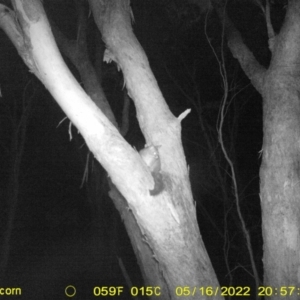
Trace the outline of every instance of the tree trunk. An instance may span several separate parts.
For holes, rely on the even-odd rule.
[[[270,286],[279,287],[299,286],[300,281],[299,277],[300,259],[299,261],[300,238],[300,222],[299,215],[300,205],[299,201],[300,189],[300,154],[299,150],[300,132],[300,109],[299,86],[298,80],[287,75],[286,70],[280,66],[280,68],[270,71],[266,77],[264,100],[264,130],[263,161],[260,172],[261,184],[262,214],[262,226],[264,242],[264,263],[265,271],[264,286]],[[296,291],[291,299],[298,299]]]
[[[263,221],[262,226],[264,242],[264,263],[265,271],[264,286],[270,285],[278,289],[276,299],[286,295],[282,287],[299,287],[300,281],[299,275],[300,263],[299,251],[300,247],[300,221],[299,216],[300,204],[299,200],[300,190],[300,156],[299,152],[300,130],[299,66],[300,56],[299,46],[300,38],[300,1],[291,1],[288,7],[284,24],[279,35],[275,39],[274,51],[271,65],[266,75],[263,95],[264,103],[264,128],[263,161],[261,168],[261,192]],[[290,299],[298,299],[298,289],[291,293]]]
[[[212,1],[220,17],[224,21],[228,45],[234,57],[238,59],[243,69],[256,89],[263,95],[263,119],[264,123],[263,158],[260,172],[261,184],[262,227],[264,242],[264,286],[273,287],[268,290],[262,287],[258,290],[261,296],[267,296],[271,299],[282,299],[282,296],[287,296],[291,299],[298,299],[300,279],[299,273],[300,265],[299,251],[300,247],[300,221],[299,216],[300,204],[299,200],[300,190],[300,173],[299,169],[300,159],[299,151],[300,131],[300,96],[299,91],[300,33],[300,1],[289,1],[284,22],[279,34],[275,36],[272,27],[269,8],[266,12],[266,18],[269,37],[269,48],[273,55],[268,70],[261,66],[244,43],[239,33],[224,11],[225,7],[222,1]]]
[[[149,66],[146,55],[133,34],[131,26],[131,12],[128,1],[90,1],[95,20],[107,45],[105,57],[107,61],[114,60],[123,71],[127,89],[135,104],[141,129],[149,146],[156,147],[157,151],[156,155],[161,162],[161,170],[156,170],[163,181],[163,189],[157,196],[151,193],[155,187],[155,175],[143,159],[122,137],[117,130],[85,93],[65,65],[57,48],[42,6],[39,0],[25,1],[13,1],[15,9],[21,17],[16,21],[15,15],[7,8],[2,7],[2,20],[1,25],[14,43],[23,59],[33,73],[39,78],[83,136],[89,148],[108,173],[112,181],[127,202],[122,202],[116,190],[112,195],[124,220],[147,285],[161,288],[154,290],[166,299],[181,299],[182,295],[198,299],[205,299],[215,293],[214,299],[221,299],[217,279],[202,241],[196,219],[196,214],[191,192],[187,167],[181,141],[181,121],[189,112],[184,113],[177,118],[172,115],[164,100]],[[201,286],[214,288],[190,290],[186,286],[194,287]]]

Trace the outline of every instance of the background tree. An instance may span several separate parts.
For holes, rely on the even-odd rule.
[[[262,3],[257,2],[265,15],[266,26],[268,34],[268,42],[271,59],[267,69],[255,59],[253,54],[243,41],[240,34],[228,16],[225,2],[212,1],[220,18],[224,23],[228,45],[234,57],[238,59],[244,71],[263,98],[263,105],[264,135],[262,164],[260,173],[261,185],[262,227],[264,242],[264,285],[277,287],[284,286],[291,287],[288,292],[284,289],[277,294],[271,295],[275,299],[279,298],[286,293],[290,293],[293,299],[297,299],[297,292],[293,292],[293,287],[299,285],[299,279],[297,274],[299,267],[299,258],[297,254],[299,247],[299,223],[298,219],[299,175],[296,167],[299,163],[298,152],[299,130],[299,101],[298,72],[299,50],[299,28],[300,22],[299,15],[300,7],[298,1],[291,1],[287,3],[266,1],[265,8]],[[272,17],[272,13],[278,4],[287,11],[281,24],[276,23],[278,33],[274,30]]]

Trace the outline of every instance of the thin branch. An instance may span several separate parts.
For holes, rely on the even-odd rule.
[[[271,21],[270,8],[270,4],[269,0],[266,0],[266,6],[265,15],[267,30],[268,34],[268,38],[269,48],[271,52],[273,52],[275,36],[274,30]]]

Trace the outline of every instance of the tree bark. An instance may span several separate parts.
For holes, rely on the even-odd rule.
[[[263,98],[264,98],[264,128],[263,161],[260,174],[261,180],[261,193],[263,222],[262,226],[264,242],[264,257],[265,275],[264,284],[276,287],[290,286],[299,287],[300,281],[299,273],[300,265],[299,251],[300,247],[300,221],[299,217],[300,205],[299,199],[300,191],[300,156],[299,152],[300,130],[300,105],[299,82],[299,71],[300,53],[299,49],[300,35],[300,1],[290,1],[287,11],[284,24],[278,36],[276,36],[272,61],[265,78]],[[298,299],[297,290],[291,295],[291,299]],[[279,294],[274,299],[280,298]]]

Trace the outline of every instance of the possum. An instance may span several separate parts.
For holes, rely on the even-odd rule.
[[[156,147],[152,145],[151,146],[147,146],[143,149],[139,151],[139,153],[141,157],[149,169],[152,175],[154,182],[154,188],[150,191],[150,195],[154,196],[157,195],[162,192],[164,188],[163,179],[161,172],[161,164],[159,155],[157,147]]]

